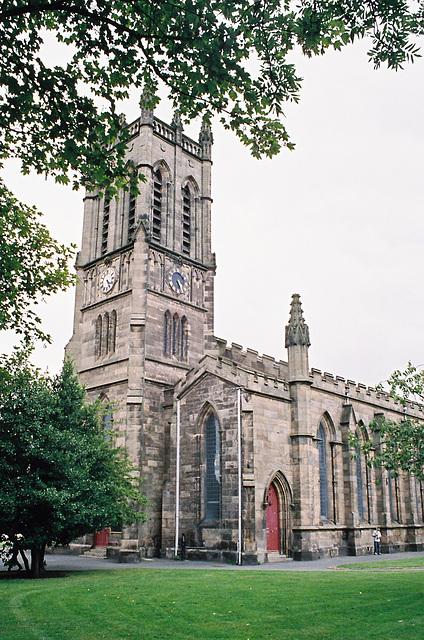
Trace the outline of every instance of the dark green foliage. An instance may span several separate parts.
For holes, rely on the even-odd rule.
[[[18,202],[0,178],[0,329],[12,329],[23,336],[28,343],[32,338],[51,339],[40,329],[40,320],[28,304],[40,302],[42,297],[60,290],[64,290],[75,280],[68,267],[69,258],[74,254],[74,247],[68,248],[56,242],[50,235],[46,227],[39,222],[40,215],[35,209]]]
[[[284,101],[298,99],[300,80],[293,65],[288,62],[288,54],[298,46],[308,56],[322,54],[329,48],[339,49],[358,38],[372,37],[373,45],[369,53],[376,67],[383,63],[396,69],[419,54],[413,40],[423,32],[423,10],[421,5],[399,0],[291,2],[276,0],[191,0],[119,2],[115,0],[83,0],[28,3],[22,0],[3,0],[0,10],[0,81],[4,89],[0,99],[0,126],[3,155],[21,157],[24,172],[34,168],[41,173],[48,172],[61,182],[108,187],[113,178],[126,180],[123,156],[125,142],[116,108],[120,99],[127,97],[130,87],[148,87],[154,97],[159,81],[165,84],[175,105],[186,119],[215,113],[250,147],[254,155],[274,155],[283,143],[291,147],[285,127],[280,121]],[[43,44],[49,31],[68,51],[62,64],[48,65]]]
[[[107,192],[109,197],[128,187],[131,180],[124,156],[128,135],[118,112],[120,100],[127,98],[132,86],[150,96],[149,107],[156,105],[158,85],[162,82],[184,121],[200,116],[208,120],[216,113],[226,128],[233,130],[255,157],[273,156],[284,146],[294,148],[283,121],[283,106],[288,101],[298,101],[301,80],[290,60],[291,51],[299,49],[307,56],[323,54],[329,47],[338,50],[357,39],[367,37],[373,39],[369,55],[375,66],[385,63],[396,70],[419,55],[415,41],[424,31],[423,5],[402,0],[327,0],[290,2],[278,0],[139,0],[131,2],[112,0],[32,0],[3,0],[0,5],[0,163],[7,158],[19,158],[24,174],[31,171],[52,176],[59,183]],[[13,328],[28,334],[43,337],[34,314],[27,320],[19,307],[9,318],[6,305],[21,301],[23,288],[26,302],[34,298],[19,278],[12,277],[2,299],[0,328]],[[56,270],[57,279],[45,283],[45,293],[65,285],[69,277],[65,266]],[[23,263],[38,255],[29,242],[22,249]],[[45,275],[44,268],[31,265],[30,273],[36,282]],[[9,210],[7,204],[0,201],[0,219],[6,219]],[[1,239],[0,252],[8,251],[7,240]],[[49,52],[53,43],[56,55],[53,64]],[[8,269],[0,272],[2,282],[8,279]],[[52,246],[49,239],[40,248]],[[15,202],[15,210],[25,208]]]
[[[145,502],[132,466],[125,451],[114,447],[109,431],[107,438],[101,424],[102,411],[99,404],[89,404],[68,360],[64,362],[62,372],[54,378],[43,376],[27,363],[22,352],[17,352],[10,358],[2,358],[0,372],[0,518],[2,533],[13,539],[18,533],[23,535],[23,546],[34,551],[43,549],[45,545],[66,544],[82,535],[126,522],[130,523],[143,519],[142,507]]]

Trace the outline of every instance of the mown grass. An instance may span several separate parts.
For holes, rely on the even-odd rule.
[[[424,636],[422,573],[418,572],[307,572],[164,570],[127,570],[75,573],[62,577],[34,581],[25,579],[0,579],[0,600],[2,608],[0,627],[0,640],[152,640],[375,640],[421,640]]]
[[[371,563],[361,563],[361,562],[342,565],[338,568],[344,568],[364,569],[371,570],[381,568],[393,569],[398,568],[424,568],[424,557],[418,557],[416,558],[398,559],[394,559],[375,561]]]

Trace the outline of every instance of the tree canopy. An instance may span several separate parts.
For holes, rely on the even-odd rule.
[[[62,246],[52,238],[48,230],[39,220],[41,215],[35,208],[19,203],[0,178],[0,272],[1,276],[0,299],[0,329],[12,329],[23,336],[27,344],[34,338],[51,339],[42,331],[40,319],[29,305],[39,302],[44,296],[66,288],[75,280],[68,267],[69,258],[74,254],[73,247]]]
[[[350,435],[350,443],[366,454],[368,464],[377,467],[383,467],[395,476],[401,471],[408,472],[424,482],[424,421],[407,416],[407,407],[409,403],[422,403],[424,399],[424,371],[409,363],[404,371],[397,370],[393,373],[387,382],[389,393],[405,410],[404,420],[398,421],[388,420],[383,416],[378,416],[370,423],[368,428],[374,434],[374,438],[363,441],[353,434]],[[378,388],[383,391],[381,383]]]
[[[297,49],[307,56],[320,55],[330,48],[338,50],[358,39],[368,37],[372,41],[369,56],[376,68],[383,63],[396,70],[420,54],[416,42],[424,29],[424,3],[404,0],[301,0],[294,2],[275,0],[141,0],[130,2],[111,0],[1,0],[0,5],[0,163],[9,158],[19,158],[23,173],[32,171],[51,176],[59,183],[116,193],[128,187],[128,171],[124,159],[127,137],[123,118],[119,115],[120,103],[134,86],[144,92],[144,102],[152,107],[158,102],[158,87],[162,85],[185,121],[202,115],[208,121],[215,113],[226,128],[232,129],[255,157],[273,156],[284,146],[293,148],[283,117],[284,103],[298,100],[301,81],[290,55]],[[12,278],[5,300],[0,300],[2,306],[18,297],[13,289],[22,288],[22,280]],[[43,277],[44,269],[33,264],[30,271],[35,282]],[[63,287],[68,278],[66,270],[56,273]],[[0,201],[1,218],[7,217],[8,205]],[[4,314],[2,327],[14,327],[13,321]],[[8,249],[7,238],[0,239],[0,253]],[[55,46],[55,55],[50,54],[52,42]],[[53,279],[51,291],[59,284]],[[26,290],[27,301],[33,295]],[[27,244],[27,253],[34,249]]]
[[[0,514],[1,532],[14,542],[21,535],[20,547],[32,549],[32,571],[37,574],[45,545],[67,544],[81,535],[102,530],[106,527],[141,521],[144,517],[143,508],[145,504],[137,474],[124,449],[115,447],[112,431],[103,429],[100,403],[88,404],[85,392],[74,375],[71,361],[65,361],[62,372],[53,378],[43,375],[29,364],[21,351],[8,358],[2,357],[0,363]]]

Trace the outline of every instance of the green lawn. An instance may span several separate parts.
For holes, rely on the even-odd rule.
[[[424,568],[424,557],[416,557],[418,558],[398,559],[391,559],[385,560],[375,561],[371,563],[361,563],[361,562],[342,565],[339,567],[344,569],[348,568],[361,569],[365,569],[369,570],[385,568],[389,569],[396,568]]]
[[[37,580],[1,578],[0,583],[0,599],[1,605],[0,640],[125,640],[187,640],[383,640],[422,640],[424,632],[423,574],[414,571],[374,572],[303,572],[196,570],[167,570],[134,569],[127,570],[75,573],[62,577]]]

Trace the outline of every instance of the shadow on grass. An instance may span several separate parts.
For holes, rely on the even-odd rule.
[[[70,576],[72,572],[68,571],[47,570],[42,572],[39,577],[36,578],[32,576],[24,570],[20,571],[14,570],[16,571],[0,571],[0,581],[15,580],[41,580],[53,578],[66,578]]]

